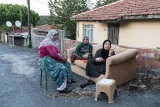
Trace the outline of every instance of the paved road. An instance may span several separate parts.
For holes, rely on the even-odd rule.
[[[119,96],[115,98],[115,103],[113,104],[108,104],[106,100],[107,99],[102,98],[97,102],[94,101],[94,97],[85,98],[79,99],[59,99],[61,98],[54,99],[47,96],[44,91],[39,88],[39,73],[37,61],[38,59],[38,53],[36,50],[24,48],[22,47],[11,47],[6,44],[0,44],[0,107],[107,107],[156,107],[160,107],[160,91],[156,91],[143,93],[139,94],[133,94],[123,93],[119,95]],[[50,90],[55,91],[54,87],[50,86],[54,89],[50,89]]]

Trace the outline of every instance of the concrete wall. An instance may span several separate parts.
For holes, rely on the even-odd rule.
[[[0,42],[5,43],[7,43],[8,39],[8,37],[6,33],[2,33],[1,35],[0,33]]]
[[[40,36],[33,33],[32,33],[31,37],[32,43],[33,48],[39,48],[40,43],[47,37],[45,36]]]
[[[104,23],[96,22],[90,22],[80,21],[78,22],[77,23],[77,31],[75,32],[77,32],[76,36],[76,40],[78,41],[82,41],[82,39],[84,35],[83,32],[84,34],[83,28],[84,30],[83,26],[86,24],[93,24],[93,42],[96,43],[101,43],[106,39],[108,38],[108,25]]]
[[[46,37],[47,36],[44,36],[38,35],[33,32],[32,32],[31,36],[32,44],[33,48],[39,48],[40,44]],[[61,30],[59,30],[59,37],[61,52],[63,50],[64,46],[64,41],[65,31]]]
[[[149,20],[144,20],[142,21],[125,21],[120,23],[119,41],[119,45],[129,46],[133,47],[137,47],[152,48],[160,47],[160,19],[159,21]]]

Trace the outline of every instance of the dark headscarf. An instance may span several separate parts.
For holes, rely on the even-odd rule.
[[[110,47],[111,49],[111,41],[109,40],[105,40],[103,43],[103,47],[102,45],[103,48],[101,52],[102,57],[103,59],[107,59],[109,55],[109,51],[111,50],[106,50],[104,49],[104,45],[107,41],[108,42],[110,43]]]

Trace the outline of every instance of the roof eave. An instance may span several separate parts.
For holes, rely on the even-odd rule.
[[[151,14],[149,15],[146,14],[142,15],[126,15],[122,17],[122,20],[126,20],[139,19],[160,19],[160,14]]]
[[[107,22],[111,22],[115,23],[119,22],[123,20],[130,20],[143,19],[160,19],[160,14],[153,14],[155,15],[151,14],[149,15],[145,14],[143,15],[126,15],[119,17],[115,19],[111,19],[101,20],[90,20],[86,18],[82,19],[75,18],[71,18],[71,20],[78,21],[98,21]]]

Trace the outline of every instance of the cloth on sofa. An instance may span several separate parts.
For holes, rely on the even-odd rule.
[[[74,64],[84,69],[86,69],[86,65],[88,64],[83,61],[85,60],[76,60],[75,59]]]

